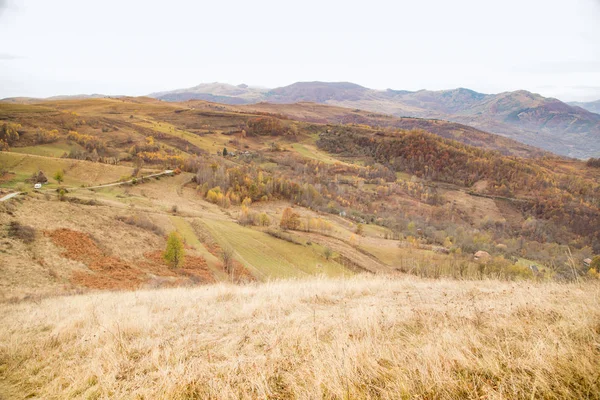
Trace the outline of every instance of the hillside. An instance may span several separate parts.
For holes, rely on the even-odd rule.
[[[424,280],[413,277],[394,278],[359,276],[352,279],[307,279],[241,286],[224,284],[185,288],[79,295],[0,305],[0,396],[12,399],[39,398],[151,398],[168,399],[217,398],[222,399],[291,398],[434,398],[438,399],[483,398],[525,399],[530,397],[571,399],[596,398],[600,391],[597,375],[600,365],[597,348],[598,322],[600,315],[598,284],[544,284],[523,282]]]
[[[469,145],[497,151],[505,155],[529,157],[551,156],[551,154],[537,148],[501,136],[488,133],[465,125],[442,120],[436,120],[420,118],[394,117],[389,115],[354,109],[310,103],[277,104],[263,102],[261,103],[243,106],[238,109],[272,113],[284,115],[292,119],[309,122],[336,124],[336,123],[365,125],[376,127],[410,130],[414,129],[427,131],[448,139],[452,139]]]
[[[0,289],[4,300],[85,290],[173,286],[230,280],[249,281],[314,275],[345,276],[358,272],[385,273],[401,272],[425,276],[531,278],[530,263],[540,266],[545,280],[570,279],[588,272],[582,261],[600,252],[599,210],[600,184],[596,169],[581,162],[549,157],[520,158],[464,144],[476,140],[487,141],[488,135],[471,130],[457,131],[448,122],[404,119],[314,104],[236,106],[202,102],[170,103],[147,98],[49,100],[32,104],[0,103],[0,119],[6,151],[0,153],[0,195],[17,191],[24,193],[1,204],[0,221],[6,250],[0,254],[4,268],[0,274]],[[170,270],[161,257],[168,232],[177,231],[185,241],[189,261],[179,270]],[[41,190],[33,190],[32,177],[42,171],[48,181]],[[479,264],[472,255],[479,250],[490,253],[489,263]],[[165,170],[177,170],[174,177],[143,178]],[[425,132],[437,128],[462,142]],[[295,215],[295,222],[282,223],[284,215]],[[90,188],[114,182],[112,187]],[[224,258],[229,248],[234,255]]]
[[[147,98],[116,98],[55,100],[26,103],[0,102],[0,297],[0,398],[174,398],[467,398],[595,397],[599,393],[597,352],[600,242],[600,176],[594,164],[537,154],[532,148],[449,122],[395,117],[315,103],[232,105],[195,101],[176,103]],[[184,254],[177,262],[164,258],[174,237]],[[505,143],[511,155],[499,151]]]
[[[394,90],[378,91],[350,83],[300,82],[291,85],[270,90],[250,91],[246,88],[234,90],[232,85],[227,91],[227,99],[218,97],[219,101],[234,104],[254,103],[262,101],[278,103],[313,102],[367,110],[402,117],[436,118],[465,124],[484,131],[502,135],[523,143],[561,155],[583,159],[600,155],[600,115],[562,102],[556,99],[548,98],[522,90],[491,95],[478,93],[468,89],[459,89],[439,91],[420,90],[415,92]],[[203,93],[195,97],[193,90],[182,90],[153,94],[157,98],[172,101],[196,99],[213,100],[218,98],[208,96],[212,87],[200,85]],[[215,95],[219,97],[223,90],[219,85]]]

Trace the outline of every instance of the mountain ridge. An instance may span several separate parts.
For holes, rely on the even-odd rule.
[[[586,158],[600,155],[600,115],[578,106],[571,105],[560,100],[523,90],[493,94],[485,94],[466,88],[436,91],[426,90],[413,91],[389,89],[377,90],[348,82],[297,82],[290,85],[272,89],[254,88],[243,85],[236,86],[216,83],[198,85],[192,88],[151,94],[149,96],[168,101],[185,101],[195,99],[219,102],[229,104],[252,104],[261,102],[282,103],[313,102],[384,113],[399,117],[436,118],[464,124],[480,130],[500,135],[565,156],[577,158]]]

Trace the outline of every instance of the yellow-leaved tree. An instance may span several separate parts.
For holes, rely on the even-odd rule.
[[[174,231],[169,234],[167,242],[166,249],[163,256],[171,268],[177,268],[183,265],[184,259],[184,249],[183,242],[181,236],[176,232]]]
[[[281,218],[280,227],[287,230],[295,230],[299,229],[300,225],[300,216],[296,213],[289,207],[284,210]]]

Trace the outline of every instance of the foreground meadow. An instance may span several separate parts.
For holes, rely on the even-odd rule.
[[[0,398],[81,398],[198,399],[211,398],[345,399],[368,398],[493,398],[598,398],[600,394],[600,286],[591,283],[567,284],[522,282],[427,280],[410,277],[395,278],[360,276],[349,278],[317,278],[235,286],[220,284],[199,287],[90,294],[50,298],[35,302],[5,303],[0,305]]]

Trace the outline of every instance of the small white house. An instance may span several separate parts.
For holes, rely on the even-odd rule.
[[[37,183],[34,185],[34,189],[40,189],[42,188],[42,184],[41,183]]]

